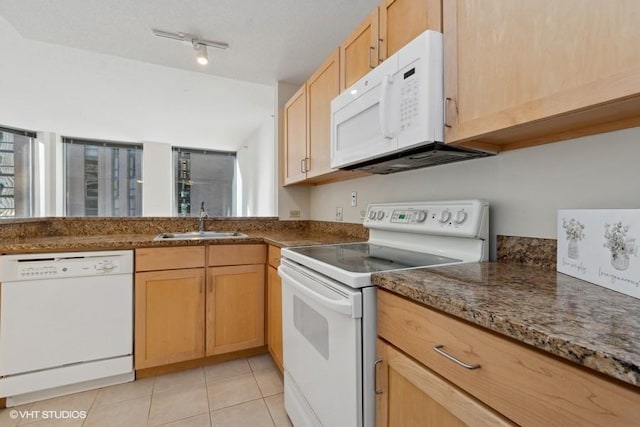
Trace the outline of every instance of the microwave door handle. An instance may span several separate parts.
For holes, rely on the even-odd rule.
[[[390,76],[386,74],[382,82],[381,94],[379,111],[382,134],[385,139],[392,139],[393,137],[392,133],[389,129],[388,116],[388,112],[387,107],[389,92],[389,88],[392,83],[389,77]]]
[[[349,300],[337,301],[326,297],[303,285],[284,271],[285,269],[281,266],[278,272],[287,284],[291,285],[295,290],[331,310],[343,314],[351,316],[353,313],[353,305]]]

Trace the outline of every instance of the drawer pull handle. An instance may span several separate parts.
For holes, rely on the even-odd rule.
[[[376,359],[374,363],[374,383],[375,393],[376,395],[383,394],[383,392],[382,390],[378,390],[377,385],[377,369],[379,364],[383,362],[383,359]]]
[[[452,361],[465,368],[466,369],[472,370],[480,368],[482,366],[479,364],[475,364],[471,365],[463,362],[447,353],[443,351],[444,345],[437,345],[433,347],[434,351]]]

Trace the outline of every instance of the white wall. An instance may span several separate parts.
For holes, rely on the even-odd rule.
[[[24,39],[0,15],[0,51],[3,65],[0,69],[0,125],[33,130],[57,137],[45,137],[45,144],[51,144],[61,136],[131,142],[153,141],[161,144],[230,151],[234,151],[257,129],[274,114],[274,86],[230,80],[206,74],[186,71]],[[160,202],[152,188],[167,182],[172,167],[163,164],[163,170],[144,154],[143,168],[151,167],[153,171],[144,171],[144,201],[143,211],[145,215],[171,215],[170,204]],[[250,179],[262,187],[253,191],[257,194],[275,193],[272,180]],[[264,150],[274,150],[275,142],[266,140]],[[50,204],[45,210],[50,214],[59,208]]]
[[[270,117],[248,138],[244,142],[237,152],[239,176],[238,184],[241,188],[240,194],[242,198],[238,214],[242,216],[277,216],[275,184],[272,177],[277,174],[276,163],[276,151],[274,147],[274,118]]]
[[[313,187],[311,191],[311,220],[334,221],[335,206],[344,207],[344,221],[356,223],[360,221],[360,211],[366,208],[367,203],[378,201],[442,200],[464,198],[482,198],[490,201],[491,215],[491,232],[494,237],[498,234],[548,238],[556,238],[556,211],[560,208],[640,208],[640,127],[502,153],[497,156],[383,176],[379,175]],[[358,191],[358,208],[349,207],[351,191]]]

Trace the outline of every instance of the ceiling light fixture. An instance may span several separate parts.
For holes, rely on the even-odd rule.
[[[196,52],[196,58],[197,62],[201,65],[207,65],[208,63],[208,56],[207,47],[204,45],[199,43],[193,42],[193,46]]]
[[[222,50],[225,50],[230,46],[226,43],[225,43],[201,39],[192,34],[179,32],[180,33],[175,33],[154,29],[152,29],[153,34],[157,36],[176,40],[191,44],[196,52],[196,58],[198,63],[202,65],[209,64],[207,47],[211,47]]]

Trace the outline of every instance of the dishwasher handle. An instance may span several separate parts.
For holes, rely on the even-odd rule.
[[[354,317],[353,314],[353,304],[349,299],[335,300],[327,297],[306,286],[305,286],[300,283],[286,271],[288,267],[281,265],[278,271],[283,280],[283,283],[291,286],[298,292],[329,309],[336,312]]]

